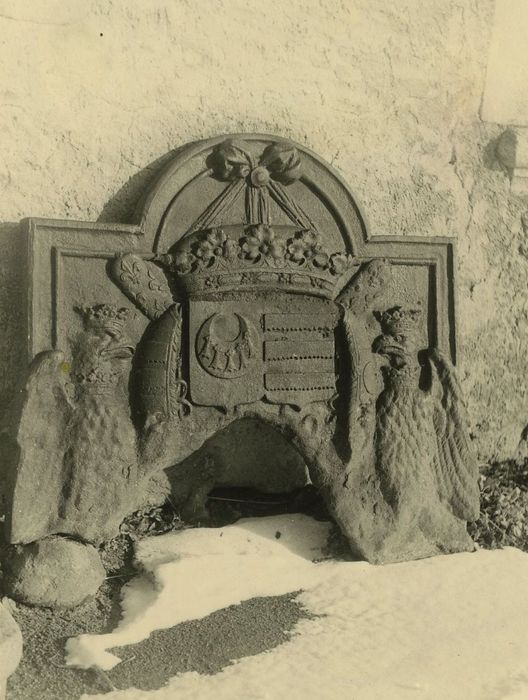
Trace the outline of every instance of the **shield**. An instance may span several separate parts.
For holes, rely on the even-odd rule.
[[[317,401],[329,400],[336,392],[335,379],[335,356],[334,333],[335,319],[333,313],[313,313],[309,314],[297,313],[270,313],[264,315],[265,396],[271,403],[285,403],[300,406]]]
[[[324,300],[285,296],[280,302],[263,299],[258,302],[193,300],[189,301],[189,386],[191,399],[195,404],[231,408],[238,405],[256,402],[264,398],[270,403],[302,406],[313,402],[329,400],[336,392],[334,330],[337,316],[335,306]]]
[[[264,394],[263,383],[262,332],[260,326],[260,315],[256,309],[243,303],[229,300],[220,302],[199,300],[189,302],[189,384],[191,399],[195,404],[231,408],[237,405],[251,403],[260,400]]]

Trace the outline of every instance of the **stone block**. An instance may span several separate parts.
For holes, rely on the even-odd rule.
[[[49,537],[28,545],[15,545],[6,553],[4,561],[4,587],[11,598],[26,604],[47,607],[74,607],[94,595],[103,581],[106,574],[96,549],[90,545],[59,537]]]

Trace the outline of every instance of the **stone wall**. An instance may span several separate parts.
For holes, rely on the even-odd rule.
[[[305,144],[335,166],[347,180],[361,203],[371,234],[447,235],[459,238],[459,362],[470,407],[472,426],[482,461],[512,455],[528,415],[526,334],[528,330],[528,298],[525,294],[528,252],[521,228],[522,201],[510,195],[508,177],[494,158],[494,142],[502,128],[479,120],[494,0],[267,0],[176,0],[78,0],[68,3],[46,0],[37,4],[0,0],[0,43],[5,74],[0,82],[1,222],[0,302],[2,369],[0,378],[6,397],[11,393],[20,363],[17,358],[23,332],[17,301],[21,280],[21,250],[15,222],[26,216],[129,222],[142,187],[155,175],[168,152],[186,142],[221,133],[252,131],[280,134]]]

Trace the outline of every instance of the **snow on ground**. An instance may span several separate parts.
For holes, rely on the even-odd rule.
[[[148,574],[134,579],[124,588],[123,618],[116,631],[103,635],[83,635],[67,642],[68,663],[85,669],[95,665],[107,671],[120,662],[119,658],[105,651],[109,648],[138,642],[146,638],[154,629],[165,629],[187,620],[202,618],[215,611],[257,596],[271,596],[285,594],[311,585],[324,572],[311,561],[321,556],[331,524],[300,515],[247,519],[225,528],[199,528],[142,540],[137,547],[136,559]]]
[[[146,639],[153,629],[167,628],[186,620],[204,617],[214,611],[256,596],[276,595],[303,589],[298,600],[317,617],[299,622],[290,641],[258,656],[243,658],[216,675],[180,674],[158,691],[125,690],[97,696],[106,700],[283,700],[389,700],[528,700],[528,555],[514,549],[459,554],[393,565],[373,566],[363,562],[320,561],[330,526],[301,515],[244,520],[222,529],[196,529],[144,540],[137,549],[146,573],[124,587],[123,620],[113,633],[105,635],[83,635],[68,642],[69,663],[85,667],[96,665],[108,670],[120,660],[105,650]]]

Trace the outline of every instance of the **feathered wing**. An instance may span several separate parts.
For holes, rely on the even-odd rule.
[[[463,520],[472,521],[478,518],[480,507],[480,499],[478,481],[478,463],[467,430],[468,421],[462,393],[453,365],[438,349],[429,350],[429,359],[433,368],[433,382],[439,382],[441,391],[432,391],[434,405],[433,416],[437,442],[437,457],[434,461],[439,492],[442,500],[448,502],[455,515]]]
[[[14,406],[9,411],[9,422],[2,431],[2,443],[7,470],[8,486],[6,497],[6,522],[9,541],[15,543],[34,541],[51,533],[56,519],[61,496],[63,460],[69,420],[73,410],[65,386],[65,378],[62,352],[50,351],[38,354],[30,366],[25,386]]]

